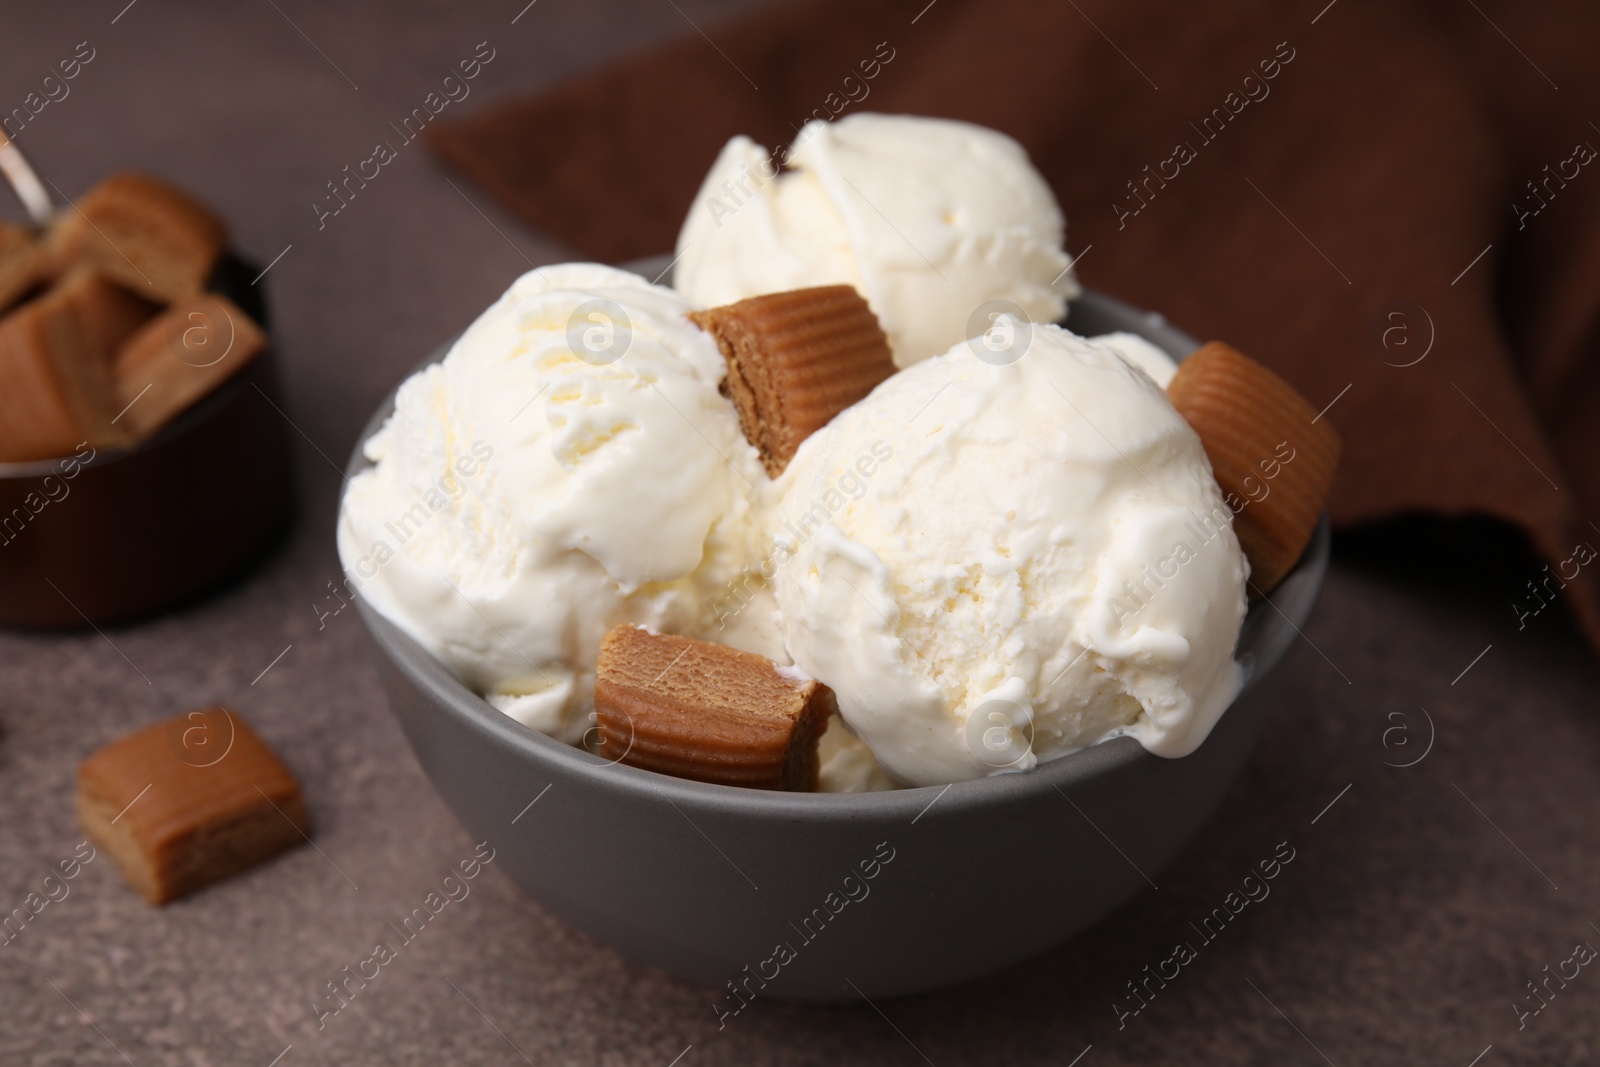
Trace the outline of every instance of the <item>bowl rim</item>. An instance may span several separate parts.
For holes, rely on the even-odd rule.
[[[273,360],[270,342],[246,363],[232,373],[225,381],[161,427],[153,434],[130,445],[95,448],[89,460],[78,460],[76,453],[25,461],[0,461],[0,479],[34,479],[61,474],[62,465],[76,460],[85,467],[98,469],[156,451],[197,425],[207,421],[232,402],[236,395],[253,384],[244,371],[250,364],[261,364]]]
[[[800,821],[918,820],[937,804],[959,803],[967,810],[998,806],[1053,789],[1061,792],[1129,771],[1142,762],[1170,759],[1149,753],[1135,738],[1124,736],[1102,741],[1020,772],[1003,772],[967,781],[866,792],[785,792],[700,782],[609,761],[522,724],[471,691],[445,665],[368,603],[352,583],[347,582],[364,625],[378,650],[412,685],[468,728],[558,775],[608,775],[609,786],[640,801],[662,801],[703,810],[737,811]],[[1290,607],[1293,618],[1266,597],[1251,604],[1241,630],[1241,646],[1245,642],[1251,616],[1264,609],[1274,611],[1298,634],[1320,593],[1329,558],[1331,538],[1328,515],[1324,512],[1306,549],[1284,580],[1309,584],[1308,594]],[[1197,341],[1153,314],[1086,287],[1071,304],[1144,320],[1155,343],[1179,360],[1200,346]],[[346,467],[340,505],[353,477],[373,464],[364,455],[365,444],[390,416],[400,385],[419,369],[440,361],[456,341],[451,339],[424,359],[382,400],[361,431]],[[1291,642],[1265,642],[1265,655],[1252,657],[1242,687],[1192,757],[1210,743],[1226,717],[1280,662]]]

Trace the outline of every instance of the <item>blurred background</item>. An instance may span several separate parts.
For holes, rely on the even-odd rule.
[[[1596,304],[1600,304],[1600,181],[1576,146],[1600,143],[1591,14],[1489,3],[1236,5],[1207,12],[1108,3],[799,5],[747,0],[622,0],[314,5],[271,0],[232,5],[120,0],[79,6],[9,5],[0,35],[0,111],[36,169],[73,198],[116,169],[163,175],[218,209],[266,292],[295,482],[294,523],[268,556],[211,596],[133,625],[0,635],[0,907],[11,909],[81,840],[70,809],[73,772],[85,755],[132,727],[215,701],[240,708],[303,781],[319,844],[162,911],[147,908],[102,861],[0,952],[0,1058],[9,1063],[739,1063],[1131,1063],[1586,1062],[1600,1043],[1600,980],[1579,976],[1528,1019],[1529,981],[1600,934],[1600,863],[1592,846],[1600,798],[1594,574],[1534,603],[1531,589],[1579,543],[1600,544]],[[872,1007],[813,1008],[763,1002],[720,1031],[707,992],[634,966],[554,920],[491,869],[461,905],[321,1029],[308,1003],[474,844],[431,792],[386,708],[358,623],[329,598],[342,579],[331,536],[344,467],[361,426],[400,379],[535,264],[666,252],[714,150],[735,131],[775,144],[826,102],[852,63],[885,39],[896,55],[858,108],[968,117],[1021,138],[1056,188],[1083,283],[1158,311],[1194,335],[1226,337],[1282,372],[1342,429],[1348,456],[1334,500],[1335,562],[1319,610],[1271,686],[1280,707],[1246,772],[1208,828],[1153,888],[1088,933],[1023,966],[963,988]],[[1120,1028],[1110,1002],[1281,841],[1298,854],[1273,891],[1137,1019]],[[493,54],[426,143],[391,132],[460,61],[486,46]],[[1294,58],[1215,140],[1186,132],[1286,45]],[[334,215],[328,189],[383,141],[398,154]],[[1203,150],[1166,185],[1134,187],[1187,137]],[[1048,900],[973,900],[998,923],[1023,923]],[[93,54],[63,91],[44,82],[85,45]]]

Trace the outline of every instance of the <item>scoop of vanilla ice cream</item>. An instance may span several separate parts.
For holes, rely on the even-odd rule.
[[[713,605],[757,550],[751,500],[766,477],[729,401],[717,393],[725,364],[714,341],[685,318],[685,298],[628,273],[599,265],[576,264],[538,269],[523,276],[465,332],[442,362],[421,370],[400,387],[392,416],[364,447],[374,466],[352,478],[343,498],[338,537],[341,561],[363,596],[501,710],[536,729],[575,743],[589,730],[594,665],[602,634],[621,621],[694,636],[715,628]]]
[[[952,120],[861,113],[833,122],[810,121],[801,131],[779,174],[767,151],[743,135],[730,140],[710,169],[678,238],[674,285],[698,305],[715,306],[770,292],[836,283],[852,284],[865,296],[887,334],[898,366],[908,366],[988,328],[994,301],[1005,301],[1035,322],[1057,322],[1078,290],[1064,247],[1064,218],[1049,188],[1015,140],[993,130]]]
[[[782,496],[770,529],[779,561],[772,581],[795,666],[834,688],[844,720],[895,778],[912,785],[938,784],[1028,768],[1115,735],[1132,735],[1155,754],[1180,757],[1196,748],[1237,693],[1241,675],[1232,655],[1245,611],[1246,565],[1200,441],[1150,378],[1115,351],[1053,326],[1032,326],[1003,315],[988,334],[898,373],[803,444],[776,486]]]

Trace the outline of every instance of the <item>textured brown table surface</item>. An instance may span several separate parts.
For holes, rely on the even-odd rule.
[[[84,40],[96,56],[21,138],[37,165],[73,196],[110,170],[133,165],[170,175],[216,204],[233,220],[238,247],[272,269],[266,277],[287,388],[301,505],[290,540],[240,583],[189,609],[103,634],[0,634],[0,901],[9,912],[82,840],[70,813],[72,773],[85,754],[131,728],[201,703],[224,700],[244,712],[305,782],[317,843],[169,908],[148,909],[101,856],[0,953],[0,1062],[7,1064],[671,1064],[996,1064],[1592,1063],[1600,1052],[1600,974],[1583,969],[1519,1030],[1515,1004],[1536,1005],[1524,984],[1600,938],[1600,667],[1554,611],[1518,630],[1509,597],[1539,569],[1511,545],[1482,538],[1443,558],[1424,540],[1429,568],[1377,566],[1345,545],[1313,622],[1270,686],[1281,704],[1245,774],[1199,839],[1145,892],[1092,932],[1012,971],[949,992],[869,1006],[814,1008],[761,1002],[719,1034],[708,993],[634,966],[553,919],[492,869],[320,1032],[308,1002],[473,846],[429,788],[387,711],[352,610],[318,621],[317,608],[339,575],[331,534],[341,464],[367,414],[406,369],[465,324],[529,264],[564,259],[563,249],[520,228],[410,145],[321,230],[312,204],[483,40],[496,52],[460,110],[498,93],[538,87],[643,45],[717,23],[738,1],[552,0],[487,4],[399,3],[340,7],[253,0],[229,7],[159,0],[10,6],[0,36],[0,110],[9,111]],[[1272,887],[1120,1031],[1112,1002],[1284,840],[1297,856]],[[1050,900],[973,900],[998,923],[1024,923]]]

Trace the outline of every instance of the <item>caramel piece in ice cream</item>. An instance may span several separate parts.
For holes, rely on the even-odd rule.
[[[252,866],[307,838],[309,820],[296,779],[238,714],[219,706],[195,711],[139,730],[98,750],[79,767],[76,804],[79,823],[93,841],[113,856],[128,882],[151,904],[162,904]]]
[[[746,438],[757,448],[770,477],[782,473],[801,442],[896,371],[885,334],[865,300],[849,285],[834,285],[752,297],[730,305],[690,313],[691,320],[714,336],[729,367],[723,390],[735,403]]]
[[[103,180],[57,218],[50,237],[51,252],[59,265],[86,260],[139,295],[165,303],[181,300],[200,294],[227,241],[226,227],[213,212],[176,187],[146,175],[124,172]]]
[[[264,349],[265,338],[258,326],[239,307],[222,297],[210,294],[172,306],[142,327],[117,352],[113,372],[118,410],[124,412],[118,422],[138,439],[152,433],[245,366]]]
[[[1212,341],[1182,361],[1168,388],[1169,399],[1199,435],[1218,483],[1234,512],[1234,528],[1251,568],[1251,587],[1256,596],[1269,592],[1297,562],[1312,537],[1331,489],[1342,446],[1339,435],[1312,405],[1276,374],[1225,344]]]
[[[763,789],[808,791],[816,788],[818,770],[817,743],[837,705],[831,690],[817,681],[787,676],[770,659],[723,645],[621,625],[608,632],[602,643],[596,669],[595,704],[604,758],[669,775],[706,782]]]
[[[0,320],[0,461],[23,461],[68,455],[85,442],[100,448],[126,444],[132,436],[115,422],[118,414],[112,377],[112,360],[115,349],[153,313],[153,307],[86,267],[79,267],[45,293]]]

